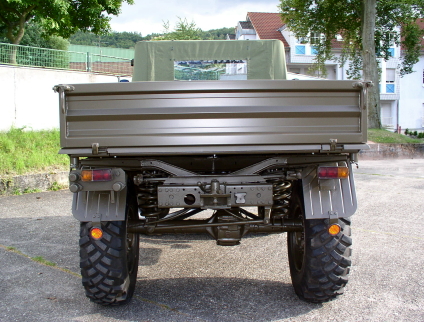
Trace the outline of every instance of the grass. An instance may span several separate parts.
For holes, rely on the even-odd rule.
[[[41,256],[31,257],[32,260],[40,263],[47,266],[54,266],[52,267],[56,266],[56,263],[51,262],[45,259]]]
[[[368,140],[377,143],[399,143],[403,144],[408,143],[424,143],[424,139],[418,139],[412,138],[409,136],[401,134],[397,134],[383,129],[368,129]]]
[[[67,156],[58,154],[60,147],[60,135],[59,130],[48,130],[34,131],[23,128],[13,128],[6,132],[0,132],[0,176],[10,176],[31,173],[66,171],[70,162]]]

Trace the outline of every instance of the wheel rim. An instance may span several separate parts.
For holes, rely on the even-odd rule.
[[[304,231],[300,231],[302,232],[291,232],[290,235],[290,251],[292,255],[293,259],[294,268],[298,271],[301,271],[303,266],[304,261],[305,247],[305,236]],[[294,217],[302,219],[302,215],[300,207],[297,207],[294,213]]]
[[[138,241],[138,235],[133,233],[127,233],[127,265],[128,273],[130,276],[133,272],[136,266],[134,266],[139,264],[136,262],[137,256],[136,250],[137,250],[136,244]]]

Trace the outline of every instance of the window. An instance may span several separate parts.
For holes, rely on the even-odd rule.
[[[308,41],[306,37],[302,37],[297,39],[297,43],[301,44],[305,44],[309,42]]]
[[[196,61],[174,61],[174,80],[238,80],[247,79],[247,61],[243,60],[200,60]]]
[[[321,37],[320,33],[311,33],[310,38],[310,44],[319,44],[320,40],[320,35]]]
[[[295,53],[298,55],[305,55],[305,46],[302,46],[298,45],[296,46],[295,47]]]
[[[386,69],[386,93],[395,93],[395,81],[396,73],[395,69]]]
[[[386,93],[395,93],[395,85],[393,84],[386,84]]]
[[[394,57],[395,55],[395,49],[393,48],[389,48],[388,50],[388,54],[390,57]]]
[[[311,49],[311,54],[313,55],[317,55],[318,53],[318,47],[316,46],[312,46]]]

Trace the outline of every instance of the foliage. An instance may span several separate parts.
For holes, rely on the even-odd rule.
[[[67,156],[57,154],[60,148],[59,140],[60,136],[59,130],[27,131],[22,128],[13,128],[6,132],[0,132],[0,176],[17,175],[33,172],[56,171],[66,171],[69,163]]]
[[[173,31],[170,30],[170,26],[169,21],[165,22],[163,26],[164,28],[164,34],[152,40],[201,40],[201,29],[197,27],[194,21],[190,22],[185,18],[183,19],[178,16],[179,21],[176,24]]]
[[[156,39],[160,39],[164,34],[154,33],[144,36],[140,33],[136,32],[111,32],[100,36],[93,34],[95,33],[78,31],[68,39],[71,44],[79,45],[98,46],[100,40],[100,46],[104,47],[123,48],[134,48],[137,41],[140,41]],[[214,29],[206,31],[199,30],[200,39],[205,40],[225,40],[226,35],[234,32],[234,28],[224,28]]]
[[[109,22],[111,18],[107,15],[118,15],[123,1],[132,4],[134,0],[95,0],[85,1],[63,0],[0,0],[0,29],[13,44],[20,44],[26,28],[27,24],[32,21],[40,25],[46,34],[60,36],[67,38],[79,30],[88,30],[96,34],[99,34],[110,30]]]
[[[362,65],[362,57],[361,52],[363,43],[362,34],[362,19],[364,11],[363,0],[281,0],[280,8],[283,19],[297,38],[310,38],[311,33],[318,33],[322,35],[315,44],[317,52],[315,68],[326,74],[322,64],[327,60],[336,60],[343,64],[350,60],[350,68],[349,77],[354,78],[360,78],[360,72]],[[424,31],[420,29],[416,22],[424,13],[424,0],[378,0],[376,8],[374,38],[375,42],[376,54],[387,61],[390,57],[390,48],[394,45],[402,46],[404,53],[400,74],[404,75],[412,72],[412,66],[418,61],[421,41]],[[336,59],[331,51],[332,45],[338,35],[343,37],[341,58]]]
[[[45,33],[40,25],[33,22],[27,24],[25,33],[22,38],[20,45],[54,49],[63,50],[68,50],[69,41],[59,36],[49,36]],[[5,43],[10,43],[10,40],[5,37],[0,36],[0,42]]]
[[[213,29],[212,29],[208,31],[201,31],[201,39],[206,40],[225,40],[227,35],[227,34],[231,34],[234,33],[234,28],[229,28],[223,27],[225,28]]]
[[[140,33],[134,32],[113,32],[100,36],[90,32],[85,32],[79,31],[73,35],[69,39],[70,43],[77,45],[101,46],[102,47],[125,48],[127,49],[135,47],[135,43],[139,41],[151,39],[147,37],[143,37]]]

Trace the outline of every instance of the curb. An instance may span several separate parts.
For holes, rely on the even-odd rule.
[[[420,159],[424,158],[424,144],[389,144],[371,143],[373,144],[368,144],[370,148],[369,150],[361,150],[358,155],[358,160],[370,160],[393,159]]]
[[[0,195],[18,195],[23,193],[43,191],[52,190],[59,190],[68,187],[68,171],[62,171],[64,172],[52,173],[32,174],[9,177],[0,177]]]
[[[9,178],[0,178],[0,196],[13,195],[37,191],[58,190],[63,189],[68,187],[68,174],[67,170],[62,172],[54,173],[32,174],[11,177]],[[373,144],[369,144],[370,150],[361,150],[358,156],[359,160],[403,159],[424,159],[424,144],[383,144],[375,143]]]

